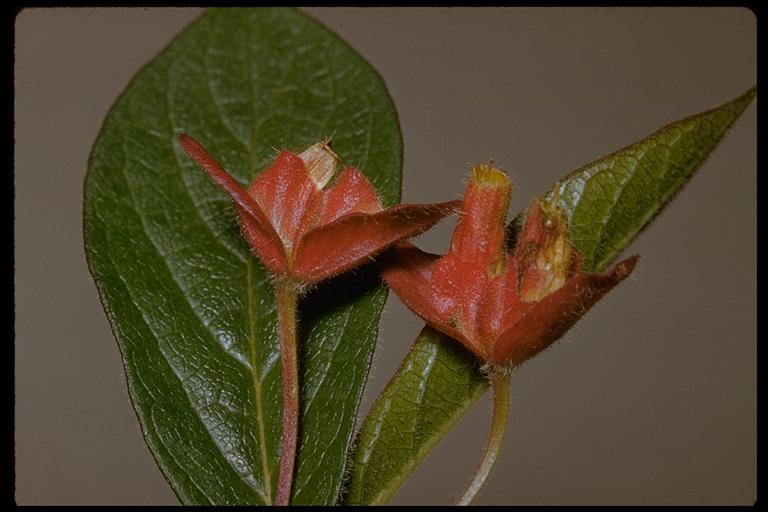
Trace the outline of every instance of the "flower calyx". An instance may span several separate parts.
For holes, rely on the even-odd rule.
[[[340,159],[330,148],[330,139],[318,142],[299,154],[284,150],[245,188],[227,172],[201,144],[186,133],[179,136],[180,146],[232,199],[235,204],[242,232],[250,247],[273,276],[304,285],[318,282],[362,264],[391,245],[424,232],[440,220],[458,209],[460,201],[431,204],[399,205],[384,209],[375,190],[365,176],[353,166],[346,167],[334,183],[328,186],[336,172]]]
[[[556,192],[548,201],[537,199],[530,204],[513,251],[507,253],[504,236],[507,209],[513,185],[504,172],[489,165],[475,165],[466,190],[460,220],[454,232],[449,252],[441,257],[423,252],[408,242],[396,245],[382,273],[384,280],[406,305],[434,328],[461,343],[489,367],[503,368],[519,364],[551,345],[569,329],[603,296],[632,272],[638,258],[633,255],[603,274],[581,273],[581,257],[569,241],[567,219],[557,205],[558,198]]]

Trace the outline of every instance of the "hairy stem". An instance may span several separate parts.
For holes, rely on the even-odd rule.
[[[500,452],[507,427],[509,411],[510,391],[510,374],[494,375],[490,378],[493,398],[493,408],[491,430],[482,460],[472,481],[461,498],[457,501],[457,505],[469,505],[477,495],[484,484]]]
[[[297,357],[296,328],[297,289],[290,283],[276,283],[277,308],[281,349],[283,390],[283,432],[278,486],[275,505],[289,505],[291,494],[297,446],[299,413],[299,383]]]

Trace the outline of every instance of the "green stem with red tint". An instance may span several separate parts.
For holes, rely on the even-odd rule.
[[[489,379],[491,384],[493,399],[493,408],[491,429],[483,458],[472,481],[461,498],[457,501],[457,505],[469,505],[477,495],[488,477],[501,450],[508,422],[510,395],[510,372],[499,372],[499,375],[491,375]]]
[[[296,317],[298,297],[298,289],[294,284],[288,281],[281,281],[275,284],[279,330],[281,348],[283,395],[283,431],[278,486],[275,505],[281,506],[290,505],[294,469],[296,458],[299,421],[299,382],[297,356]]]

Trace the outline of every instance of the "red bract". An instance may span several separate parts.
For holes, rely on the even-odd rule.
[[[338,159],[325,142],[318,143],[298,155],[288,150],[282,151],[268,168],[262,171],[246,190],[192,137],[182,133],[179,139],[183,150],[206,170],[216,183],[229,193],[236,205],[242,230],[253,251],[274,275],[288,278],[300,283],[315,283],[358,265],[395,243],[421,233],[460,206],[460,201],[419,205],[400,205],[384,210],[375,191],[363,174],[353,167],[347,167],[332,187],[323,190],[335,172]]]
[[[421,251],[411,244],[400,244],[393,251],[393,260],[384,268],[383,276],[388,285],[399,295],[406,305],[436,329],[459,341],[484,362],[494,365],[518,364],[544,349],[558,339],[603,296],[632,272],[637,260],[636,256],[626,259],[604,274],[580,273],[581,258],[567,240],[567,221],[555,205],[556,197],[548,203],[536,199],[528,209],[525,222],[513,253],[506,253],[505,236],[505,219],[512,188],[511,182],[503,172],[488,165],[478,165],[474,169],[465,194],[462,215],[453,236],[449,252],[441,258]]]

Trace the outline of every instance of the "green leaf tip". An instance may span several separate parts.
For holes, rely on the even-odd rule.
[[[638,141],[579,168],[558,182],[560,195],[558,204],[569,218],[571,240],[584,258],[584,269],[595,272],[602,272],[618,255],[663,209],[682,188],[716,147],[724,135],[756,95],[756,86],[741,95],[721,105],[670,123]]]

